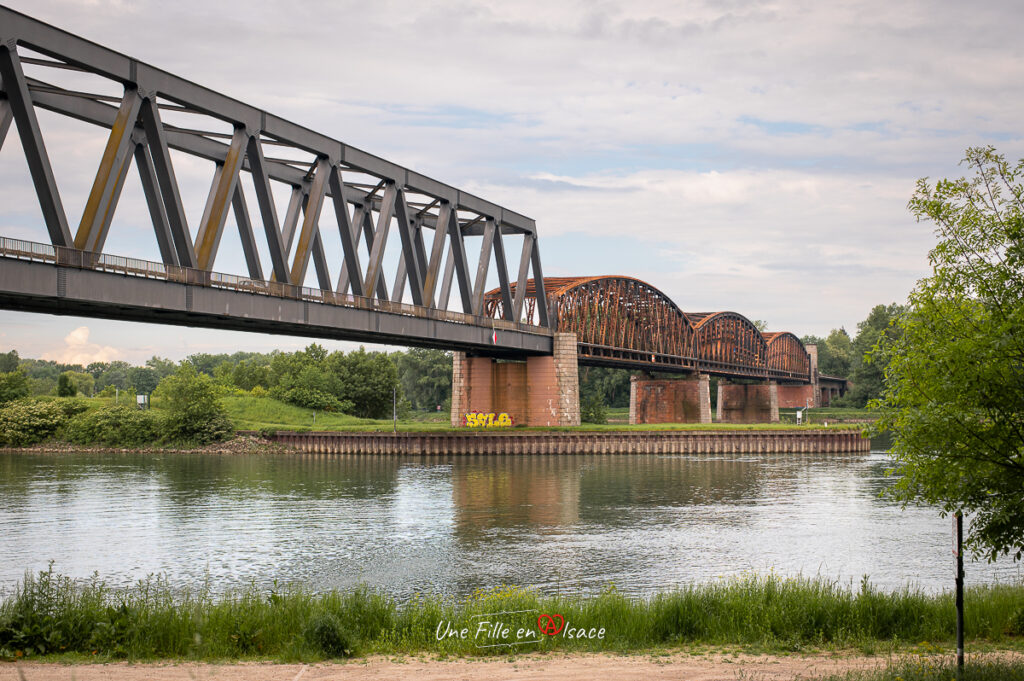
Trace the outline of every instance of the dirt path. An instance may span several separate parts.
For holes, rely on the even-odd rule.
[[[454,660],[442,661],[412,657],[400,658],[375,657],[337,664],[140,664],[65,665],[0,663],[0,681],[167,681],[213,679],[220,681],[381,681],[390,679],[424,681],[491,681],[556,679],[560,681],[633,681],[639,679],[702,681],[781,681],[884,666],[887,658],[814,655],[804,656],[767,656],[710,654],[697,656],[680,653],[665,656],[635,655],[630,656],[597,654],[571,655],[521,656],[513,660]]]

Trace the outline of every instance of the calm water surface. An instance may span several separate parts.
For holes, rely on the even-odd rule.
[[[951,587],[950,523],[931,508],[901,509],[878,495],[889,483],[885,453],[867,455],[519,456],[415,459],[317,456],[61,455],[0,454],[0,589],[9,589],[29,570],[43,569],[51,559],[57,571],[81,578],[97,572],[112,584],[125,584],[155,572],[184,587],[208,579],[216,590],[255,583],[300,582],[319,590],[365,583],[401,598],[423,591],[456,594],[503,584],[533,585],[543,590],[598,590],[612,581],[620,591],[639,594],[750,571],[827,576],[848,582],[868,573],[874,583],[890,588],[912,583],[931,590]],[[968,564],[970,582],[1021,579],[1020,568],[1008,562]]]

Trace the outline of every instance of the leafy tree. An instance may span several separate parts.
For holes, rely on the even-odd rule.
[[[203,444],[224,439],[232,433],[232,426],[217,398],[214,383],[208,375],[198,372],[191,363],[185,362],[174,373],[162,380],[157,389],[157,397],[166,411],[165,432],[170,440]]]
[[[57,385],[57,396],[62,397],[73,397],[77,395],[77,390],[68,372],[64,372],[59,377]]]
[[[630,398],[630,378],[631,374],[630,370],[588,366],[581,369],[580,376],[580,386],[581,402],[590,399],[595,399],[603,405],[614,407],[628,407]]]
[[[876,305],[871,311],[866,319],[858,324],[858,334],[853,343],[852,368],[849,377],[854,386],[843,399],[842,404],[857,407],[865,407],[870,400],[880,397],[884,388],[884,378],[887,359],[883,353],[871,355],[871,350],[880,342],[888,342],[900,333],[900,328],[895,322],[905,311],[905,307],[897,304]]]
[[[450,398],[452,383],[452,357],[450,353],[434,349],[413,348],[405,352],[397,352],[392,355],[403,391],[413,408],[433,410]]]
[[[157,374],[160,380],[175,372],[177,364],[171,360],[154,356],[145,362],[147,367],[154,370]]]
[[[231,381],[234,386],[243,390],[251,390],[258,386],[265,388],[271,387],[271,377],[269,367],[258,363],[256,359],[244,360],[235,365],[232,371]]]
[[[73,383],[76,393],[87,396],[92,396],[95,382],[92,375],[83,371],[68,371],[64,372]]]
[[[131,385],[129,374],[132,367],[127,362],[121,361],[113,361],[106,366],[100,375],[96,378],[96,389],[102,389],[108,386],[113,386],[119,390],[123,391],[128,389]]]
[[[128,383],[140,394],[150,394],[155,390],[161,379],[159,373],[154,369],[150,367],[131,367],[128,372]]]
[[[908,207],[918,219],[934,222],[939,242],[930,253],[933,274],[919,281],[909,298],[909,311],[895,320],[899,334],[884,337],[872,354],[888,361],[885,392],[877,406],[885,408],[877,427],[892,431],[896,473],[902,475],[891,492],[906,503],[920,500],[940,505],[944,512],[962,512],[971,516],[967,545],[978,555],[1012,554],[1019,561],[1024,551],[1024,292],[1024,160],[1012,166],[991,147],[968,149],[964,163],[973,171],[972,177],[937,181],[920,180]]]
[[[387,354],[379,352],[367,352],[362,347],[345,355],[337,351],[330,356],[328,364],[340,380],[342,398],[352,403],[351,413],[356,416],[367,418],[383,418],[390,417],[392,412],[394,393],[399,387],[396,367]],[[400,390],[397,398],[403,398]]]
[[[100,377],[108,367],[108,363],[102,362],[91,362],[85,369],[86,372],[90,374],[96,379]]]
[[[30,394],[30,390],[27,377],[23,371],[18,370],[10,372],[0,373],[0,406],[9,402],[26,397]]]
[[[19,366],[19,356],[16,350],[12,350],[6,353],[0,353],[0,373],[8,373],[16,371]]]

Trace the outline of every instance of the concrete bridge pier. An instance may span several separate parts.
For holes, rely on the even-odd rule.
[[[635,375],[631,376],[629,424],[633,425],[640,424],[671,423],[711,423],[709,376],[705,374],[695,374],[682,379],[655,379],[647,375]]]
[[[579,388],[576,335],[571,333],[556,333],[554,337],[554,353],[550,356],[531,356],[522,361],[500,361],[484,356],[468,356],[463,352],[455,352],[453,358],[453,377],[451,423],[453,427],[466,426],[466,416],[471,413],[496,414],[508,413],[514,425],[541,426],[571,426],[580,424]]]
[[[777,384],[774,380],[763,383],[741,384],[719,379],[718,383],[716,421],[730,423],[762,423],[779,421],[779,393]]]

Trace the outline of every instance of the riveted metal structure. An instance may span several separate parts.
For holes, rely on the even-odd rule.
[[[673,372],[698,372],[734,378],[773,379],[806,383],[811,380],[809,355],[798,338],[787,332],[762,334],[748,318],[736,312],[695,313],[684,312],[665,294],[649,284],[634,278],[617,276],[547,278],[540,289],[548,296],[547,304],[556,331],[576,333],[578,341],[578,357],[581,364]],[[505,309],[502,291],[495,289],[485,295],[485,314],[501,319]],[[529,323],[538,304],[538,288],[532,279],[526,282],[523,321]]]
[[[767,343],[767,368],[777,376],[785,374],[794,379],[802,380],[809,376],[811,367],[808,353],[800,339],[790,332],[767,332],[763,335]]]
[[[693,320],[697,339],[698,354],[700,358],[702,367],[706,367],[709,372],[720,373],[736,376],[762,377],[766,371],[767,345],[761,333],[751,321],[742,315],[734,312],[715,312],[713,313],[688,313],[688,317]]]
[[[694,331],[685,314],[663,293],[642,281],[627,277],[568,277],[544,279],[543,289],[550,298],[549,305],[557,331],[576,333],[580,363],[603,362],[653,363],[689,368],[695,368],[691,360],[694,356]],[[485,313],[495,318],[502,318],[505,304],[500,290],[496,289],[486,295]],[[538,306],[538,292],[534,280],[529,280],[525,288],[527,323]]]
[[[405,329],[377,339],[471,349],[491,346],[494,351],[550,352],[551,342],[544,291],[532,304],[533,325],[519,323],[524,287],[515,296],[513,283],[525,283],[531,272],[543,282],[536,227],[532,219],[4,7],[0,7],[0,147],[13,128],[19,135],[49,238],[46,266],[102,270],[98,263],[116,258],[117,235],[110,230],[130,166],[138,172],[162,261],[141,267],[152,280],[157,272],[169,272],[167,283],[201,287],[226,280],[213,271],[229,214],[235,217],[248,274],[236,288],[250,294],[366,309],[353,330],[334,329],[327,335],[373,340],[381,322],[376,313],[405,316]],[[106,132],[106,144],[78,224],[69,222],[38,121],[37,108],[91,124]],[[186,204],[176,176],[172,152],[213,162],[211,183],[199,224],[188,225]],[[15,281],[10,290],[0,290],[0,306],[59,313],[102,316],[102,301],[42,295],[37,291],[19,290]],[[240,325],[224,296],[208,310],[182,309],[191,324],[213,326]],[[493,267],[505,307],[500,321],[483,315],[485,282]],[[138,306],[124,302],[121,318],[183,324],[183,317],[155,313],[158,304]],[[523,244],[510,276],[505,249],[512,239]],[[337,253],[327,251],[321,216],[341,244]],[[479,236],[479,257],[471,263],[467,241]],[[275,204],[275,189],[290,196],[282,215]],[[305,287],[311,262],[317,287]],[[242,187],[250,186],[257,201],[250,205]],[[459,310],[448,309],[454,292]],[[27,248],[14,244],[8,251],[25,252]],[[397,264],[384,255],[398,251]],[[310,329],[296,328],[288,332],[309,334]]]

